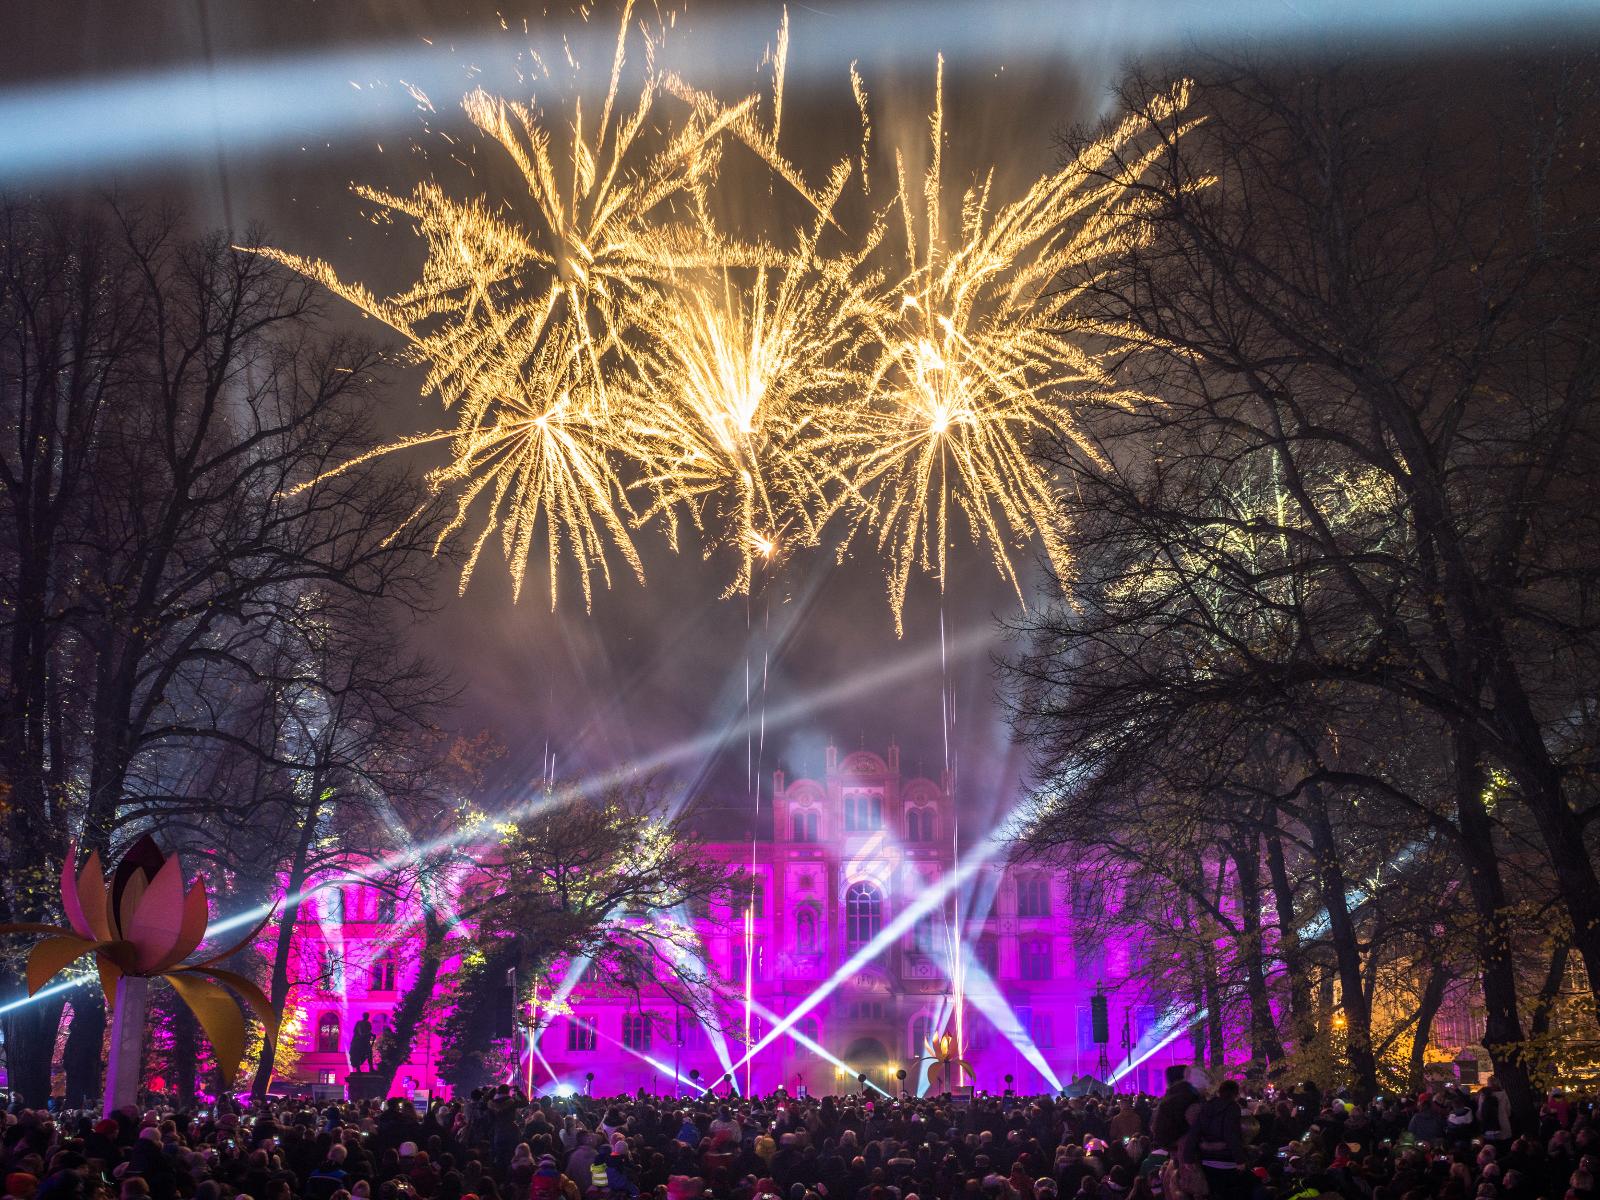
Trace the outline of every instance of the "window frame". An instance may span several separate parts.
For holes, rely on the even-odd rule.
[[[885,900],[882,889],[872,881],[860,880],[848,886],[845,897],[845,943],[847,950],[857,950],[873,941],[883,929]]]

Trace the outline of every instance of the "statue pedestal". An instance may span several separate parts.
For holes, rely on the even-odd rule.
[[[384,1099],[387,1091],[379,1077],[369,1072],[352,1071],[346,1080],[347,1099],[353,1102],[368,1099]]]
[[[109,1116],[118,1109],[137,1104],[138,1091],[141,1072],[142,1042],[148,1007],[149,978],[124,976],[119,978],[116,988],[113,1020],[109,1046],[103,1116]]]

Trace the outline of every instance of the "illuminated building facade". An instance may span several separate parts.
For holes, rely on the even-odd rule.
[[[748,1083],[757,1091],[803,1087],[814,1093],[857,1088],[858,1073],[890,1091],[926,1085],[919,1060],[933,1035],[954,1030],[950,935],[958,920],[965,933],[964,1034],[977,1088],[1031,1092],[1058,1090],[1082,1074],[1104,1075],[1093,1029],[1091,999],[1098,987],[1111,988],[1127,974],[1126,949],[1074,937],[1074,915],[1113,902],[1056,867],[996,861],[926,914],[863,968],[852,973],[751,1060]],[[774,778],[772,840],[713,842],[708,852],[755,877],[750,978],[752,1042],[801,1005],[920,896],[937,886],[959,862],[955,812],[944,781],[904,775],[897,746],[885,753],[828,751],[821,778]],[[731,910],[687,914],[703,945],[706,972],[718,981],[723,1020],[704,1022],[645,981],[630,989],[577,982],[560,1014],[544,1025],[532,1072],[535,1086],[592,1087],[598,1093],[686,1090],[719,1083],[730,1070],[744,1089],[746,941],[743,899]],[[364,1011],[381,1031],[415,968],[414,956],[392,933],[393,907],[373,892],[346,888],[346,910],[320,920],[321,933],[342,939],[346,973],[304,1006],[299,1079],[342,1082],[350,1026]],[[1109,1007],[1109,1066],[1126,1061],[1125,1028],[1139,1057],[1162,1037],[1154,1010],[1122,1003],[1113,995]],[[434,1088],[434,1037],[425,1034],[395,1085]],[[1178,1038],[1131,1073],[1125,1083],[1156,1086],[1160,1067],[1189,1053],[1188,1038]]]

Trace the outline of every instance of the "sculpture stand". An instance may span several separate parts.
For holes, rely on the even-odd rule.
[[[141,1067],[143,1034],[147,1015],[149,978],[123,975],[118,978],[108,1059],[103,1116],[108,1117],[118,1109],[137,1104]]]

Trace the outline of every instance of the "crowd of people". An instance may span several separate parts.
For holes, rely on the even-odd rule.
[[[1246,1095],[1232,1080],[1207,1089],[1178,1068],[1162,1096],[892,1098],[881,1094],[821,1098],[527,1097],[509,1087],[481,1090],[458,1102],[409,1102],[231,1104],[191,1112],[126,1110],[108,1118],[20,1109],[6,1114],[0,1161],[8,1200],[730,1200],[1380,1200],[1597,1200],[1597,1100],[1551,1093],[1534,1129],[1513,1130],[1505,1094],[1493,1084],[1353,1103],[1312,1086]]]

